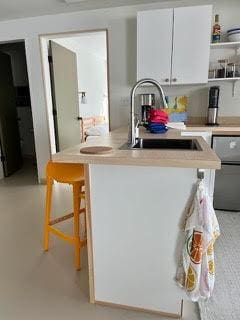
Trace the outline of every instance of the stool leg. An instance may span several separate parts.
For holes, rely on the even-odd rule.
[[[86,214],[86,199],[84,198],[85,211],[84,214],[84,229],[85,227],[84,234],[85,238],[87,238],[87,221],[86,217],[87,219]]]
[[[79,195],[80,189],[79,184],[75,183],[74,185],[73,183],[73,197],[74,215],[74,228],[75,246],[75,266],[77,270],[80,270],[81,268],[80,246],[80,242],[79,225],[79,219],[80,203],[80,199]]]
[[[47,251],[49,247],[49,232],[48,228],[50,220],[51,208],[52,196],[53,182],[51,178],[47,178],[47,184],[46,201],[45,217],[44,226],[44,250]]]

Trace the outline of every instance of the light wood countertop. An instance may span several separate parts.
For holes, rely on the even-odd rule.
[[[187,125],[186,130],[187,131],[197,131],[212,132],[212,134],[217,135],[240,135],[240,125],[223,125],[215,126],[199,125],[195,124],[197,125]]]
[[[102,164],[117,165],[151,166],[170,167],[194,168],[213,169],[220,169],[221,165],[220,160],[211,148],[207,144],[202,137],[195,137],[203,151],[171,150],[154,150],[150,149],[138,150],[118,150],[122,145],[127,142],[128,131],[127,128],[121,128],[111,132],[109,136],[101,137],[92,137],[86,142],[55,154],[52,156],[52,160],[57,162],[76,163]],[[80,153],[80,148],[89,146],[109,146],[113,147],[113,153],[102,155],[89,155]],[[141,130],[140,137],[161,139],[165,138],[172,139],[176,138],[183,139],[187,139],[190,137],[181,137],[181,132],[177,130],[171,129],[165,134],[155,135],[148,133],[144,130]]]

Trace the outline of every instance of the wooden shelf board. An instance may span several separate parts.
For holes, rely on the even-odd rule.
[[[211,43],[210,47],[212,48],[210,49],[236,49],[240,48],[240,42],[221,42],[223,43],[219,42],[221,43]]]
[[[226,81],[236,81],[240,80],[240,77],[236,77],[232,78],[209,78],[208,81],[211,82]]]

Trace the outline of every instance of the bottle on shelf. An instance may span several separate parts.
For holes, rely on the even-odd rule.
[[[212,43],[216,43],[220,42],[221,38],[221,27],[219,23],[219,16],[217,13],[215,16],[215,22],[213,26],[212,37]]]

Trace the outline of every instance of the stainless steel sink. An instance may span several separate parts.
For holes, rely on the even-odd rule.
[[[132,146],[127,145],[127,144],[123,145],[120,149],[156,149],[175,150],[185,150],[200,151],[202,150],[197,140],[198,139],[147,139],[139,138],[136,144]]]

